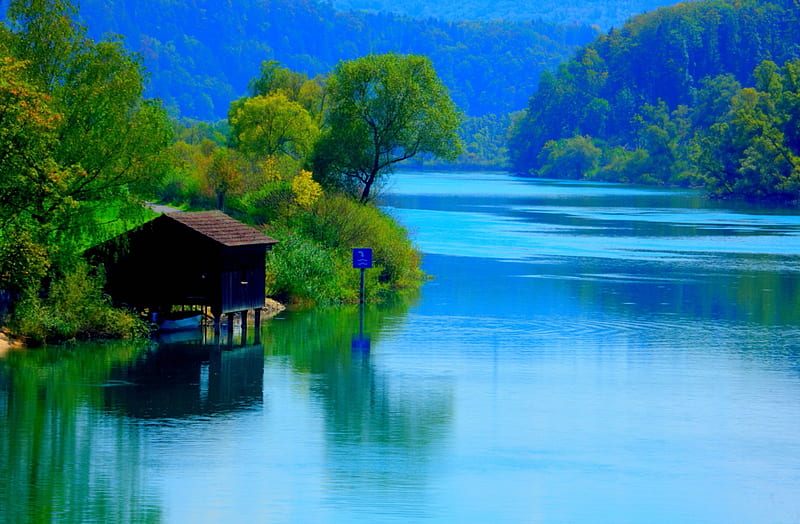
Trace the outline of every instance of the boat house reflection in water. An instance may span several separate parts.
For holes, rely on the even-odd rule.
[[[260,321],[260,314],[265,302],[265,254],[277,241],[219,211],[166,213],[139,227],[89,250],[89,256],[94,263],[102,263],[106,266],[107,290],[115,302],[138,310],[165,315],[180,307],[199,308],[213,317],[218,335],[222,315],[227,315],[230,325],[233,315],[240,312],[242,327],[247,328],[247,311],[254,310],[257,332]]]
[[[140,419],[178,419],[200,416],[211,416],[245,409],[262,404],[263,396],[264,347],[260,344],[241,345],[222,347],[212,344],[204,344],[200,340],[174,343],[162,343],[137,362],[115,371],[114,382],[125,385],[120,387],[108,388],[106,395],[106,406],[128,416]]]

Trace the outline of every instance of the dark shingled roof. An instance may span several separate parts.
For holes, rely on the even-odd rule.
[[[277,243],[278,241],[238,221],[220,211],[205,211],[203,212],[178,212],[168,213],[164,215],[225,246],[268,245]]]

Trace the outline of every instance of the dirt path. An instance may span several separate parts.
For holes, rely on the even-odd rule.
[[[147,201],[147,206],[152,210],[157,213],[165,213],[180,212],[181,210],[170,206],[148,202]]]

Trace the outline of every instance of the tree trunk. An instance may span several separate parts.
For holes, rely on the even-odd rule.
[[[370,192],[376,176],[372,174],[365,183],[361,193],[360,200],[361,204],[367,203],[370,199]]]

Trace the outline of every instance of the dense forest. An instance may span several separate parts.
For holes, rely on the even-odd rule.
[[[578,46],[588,43],[598,33],[587,25],[561,26],[540,21],[448,22],[433,19],[419,20],[388,13],[341,12],[331,5],[314,1],[255,0],[176,2],[164,0],[82,0],[79,14],[93,37],[99,38],[107,32],[122,35],[130,49],[141,54],[150,77],[147,95],[162,99],[173,115],[209,121],[224,118],[232,101],[245,94],[248,81],[257,73],[261,62],[275,60],[293,70],[312,76],[329,73],[340,60],[349,60],[372,53],[398,52],[429,56],[456,103],[469,115],[505,114],[523,109],[542,71],[551,69],[571,55]]]
[[[620,26],[631,17],[657,8],[675,3],[668,0],[584,0],[567,2],[554,0],[500,0],[489,2],[482,0],[445,0],[434,2],[426,0],[332,0],[332,4],[339,10],[360,10],[376,12],[392,12],[420,19],[435,18],[445,20],[506,20],[513,21],[542,20],[564,25],[577,24],[598,26],[605,31],[614,26]]]
[[[463,150],[458,134],[463,116],[427,56],[390,53],[374,54],[340,62],[323,78],[293,71],[275,62],[263,62],[248,83],[248,93],[228,106],[228,120],[208,123],[171,120],[161,101],[144,95],[146,70],[139,55],[130,51],[118,37],[91,38],[88,28],[78,22],[76,6],[68,0],[11,1],[0,31],[0,323],[32,343],[115,336],[138,336],[148,332],[142,315],[115,308],[104,291],[104,269],[83,257],[87,250],[154,217],[147,201],[165,202],[186,209],[220,209],[280,240],[266,258],[266,293],[286,303],[308,306],[357,302],[360,280],[352,268],[352,248],[368,245],[373,249],[373,268],[369,271],[367,301],[395,299],[423,283],[420,257],[402,226],[371,202],[395,164],[422,154],[453,160]]]
[[[544,73],[509,146],[515,171],[548,177],[589,178],[615,181],[706,186],[714,194],[796,200],[800,194],[800,77],[798,73],[800,54],[800,5],[794,0],[768,2],[712,0],[675,5],[642,15],[596,39],[553,73]]]

